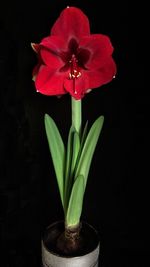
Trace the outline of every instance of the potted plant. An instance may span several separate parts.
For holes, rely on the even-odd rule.
[[[96,230],[86,222],[82,222],[81,218],[83,202],[89,171],[93,156],[102,128],[104,120],[103,116],[98,117],[89,129],[87,123],[82,127],[82,100],[86,93],[109,82],[115,77],[116,71],[116,65],[112,57],[113,49],[110,39],[106,35],[100,34],[90,34],[90,29],[88,17],[79,8],[73,7],[67,7],[62,12],[54,24],[48,37],[43,38],[39,44],[32,42],[32,47],[37,54],[38,62],[33,71],[33,78],[36,90],[42,94],[61,96],[69,92],[71,99],[71,110],[72,122],[68,136],[68,141],[66,147],[54,120],[47,114],[45,114],[45,126],[47,139],[55,171],[62,205],[64,213],[64,221],[59,221],[49,226],[45,231],[42,241],[42,259],[44,267],[49,266],[55,267],[58,266],[64,267],[69,266],[98,266],[99,246],[99,239]]]

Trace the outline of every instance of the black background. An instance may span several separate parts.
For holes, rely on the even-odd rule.
[[[148,151],[148,109],[149,101],[145,83],[140,40],[142,35],[141,14],[137,14],[137,4],[130,17],[130,5],[125,1],[107,1],[99,2],[95,0],[89,1],[51,1],[45,0],[38,2],[34,0],[21,2],[17,0],[13,1],[5,1],[0,9],[0,144],[0,256],[0,266],[5,267],[40,267],[41,253],[40,247],[41,233],[46,226],[55,221],[63,218],[62,208],[60,203],[55,176],[48,149],[43,122],[43,117],[46,112],[53,117],[66,141],[70,120],[70,96],[66,95],[59,99],[38,94],[35,90],[31,75],[33,67],[36,63],[36,57],[30,46],[30,42],[38,42],[44,37],[48,35],[51,27],[61,12],[67,5],[80,7],[89,18],[92,33],[102,33],[110,36],[114,49],[114,57],[118,70],[116,78],[110,83],[98,89],[94,90],[83,99],[83,122],[87,120],[91,123],[102,113],[105,117],[105,122],[99,143],[95,153],[90,171],[84,202],[82,218],[90,223],[98,229],[101,241],[101,251],[100,260],[101,266],[146,266],[147,257],[149,253],[148,242],[148,232],[149,224],[148,219],[149,209],[148,172],[149,156],[145,156]]]

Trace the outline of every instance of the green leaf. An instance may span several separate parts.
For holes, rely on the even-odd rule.
[[[79,175],[75,181],[73,186],[71,194],[69,203],[68,208],[66,219],[66,225],[70,227],[73,227],[79,224],[80,218],[82,211],[83,201],[85,184],[84,186],[84,179],[83,175]]]
[[[76,170],[75,177],[78,177],[79,175],[83,175],[85,180],[84,185],[85,183],[85,188],[86,186],[87,180],[90,167],[93,156],[98,140],[103,124],[104,120],[104,116],[100,116],[93,124],[88,134],[80,156],[79,162]]]
[[[80,140],[79,135],[76,131],[74,127],[71,129],[75,131],[72,132],[73,137],[71,141],[71,137],[69,137],[69,148],[70,152],[68,156],[70,155],[70,160],[69,162],[70,164],[68,176],[65,185],[65,210],[67,210],[68,202],[69,202],[70,194],[71,192],[74,179],[73,180],[74,171],[76,164],[76,160],[77,162],[78,155],[80,148]]]
[[[65,171],[65,195],[64,199],[65,209],[66,212],[68,200],[68,185],[70,177],[71,165],[72,160],[73,146],[73,138],[75,130],[74,126],[71,126],[69,132],[67,146],[66,164]]]
[[[77,155],[76,162],[73,169],[73,176],[76,172],[76,171],[80,157],[82,151],[87,135],[88,125],[88,121],[87,121],[84,128],[81,138],[81,143],[80,141],[80,137],[79,135],[78,142],[78,146],[75,142],[74,145],[75,148],[73,150],[76,148],[77,152]],[[77,145],[77,149],[76,147]]]
[[[61,136],[57,127],[53,119],[47,114],[45,114],[45,125],[46,133],[48,141],[50,151],[54,167],[56,175],[61,199],[63,207],[64,207],[64,178],[65,154],[65,150],[63,142]]]
[[[73,153],[72,157],[71,172],[71,176],[73,175],[76,164],[77,158],[78,158],[78,154],[80,149],[80,138],[78,133],[76,132],[74,133],[73,144]]]
[[[87,121],[84,128],[81,140],[81,151],[82,149],[84,144],[87,136],[88,125],[88,121]]]
[[[74,126],[71,126],[68,137],[67,149],[66,162],[65,177],[65,183],[66,187],[68,183],[68,178],[70,174],[71,162],[72,157],[73,137],[75,130]]]

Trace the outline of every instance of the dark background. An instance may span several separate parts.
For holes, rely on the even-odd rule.
[[[97,228],[100,234],[101,244],[100,266],[146,266],[149,252],[148,243],[148,233],[149,223],[148,219],[149,209],[148,173],[149,153],[147,157],[149,136],[148,111],[149,99],[146,90],[142,60],[143,55],[139,36],[142,35],[141,14],[137,14],[137,4],[130,17],[130,7],[126,1],[87,1],[56,1],[44,0],[40,2],[34,1],[5,1],[0,7],[0,140],[0,267],[40,267],[41,251],[40,244],[42,231],[52,222],[62,219],[63,215],[57,188],[56,181],[48,149],[43,122],[43,117],[46,112],[53,117],[66,141],[70,121],[70,96],[66,95],[59,99],[38,94],[35,90],[31,75],[33,67],[36,63],[36,57],[30,46],[30,42],[38,42],[44,37],[48,35],[51,27],[61,12],[67,5],[80,7],[89,18],[92,33],[102,33],[110,36],[114,47],[114,57],[118,70],[116,78],[110,83],[98,89],[94,90],[83,99],[83,122],[87,120],[91,123],[102,113],[105,117],[105,122],[99,143],[92,162],[84,202],[82,218]]]

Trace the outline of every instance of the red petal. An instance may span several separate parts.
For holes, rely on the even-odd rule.
[[[65,79],[64,88],[65,86],[66,91],[68,91],[71,95],[72,96],[76,99],[78,100],[82,98],[83,98],[84,95],[87,89],[89,89],[89,83],[88,78],[86,74],[87,73],[83,71],[82,76],[77,79]]]
[[[64,85],[63,87],[64,81],[64,77],[63,73],[57,72],[56,72],[52,69],[46,66],[42,65],[39,70],[38,75],[37,73],[35,84],[37,91],[45,95],[61,95],[66,93],[65,89],[64,91]]]
[[[67,46],[68,44],[63,39],[58,36],[50,36],[43,38],[40,44],[40,46],[42,46],[52,51],[57,54],[59,54],[63,51],[61,50],[67,50],[68,47]]]
[[[83,36],[88,36],[90,33],[89,21],[87,17],[79,8],[74,7],[71,7],[64,9],[61,13],[59,17],[56,21],[51,30],[51,34],[54,35],[59,36],[65,40],[67,40],[71,38],[76,37],[77,39],[82,37]]]
[[[111,56],[107,61],[107,62],[103,68],[98,69],[100,70],[92,71],[82,71],[81,77],[77,79],[73,80],[65,79],[65,83],[64,84],[66,91],[68,91],[74,98],[78,100],[83,98],[85,93],[90,89],[96,88],[101,86],[111,81],[115,75],[116,73],[116,65]]]
[[[50,68],[55,68],[59,69],[59,68],[63,67],[64,63],[61,58],[62,49],[66,49],[66,42],[65,42],[60,38],[57,36],[50,36],[43,39],[40,44],[40,48],[41,57],[46,65],[52,67]]]
[[[54,69],[58,69],[59,70],[62,66],[63,68],[64,63],[63,62],[59,56],[53,53],[48,49],[44,47],[43,46],[40,50],[40,54],[43,61],[46,65]]]
[[[90,70],[102,67],[106,62],[107,58],[111,56],[113,51],[113,47],[110,41],[109,37],[105,36],[107,35],[97,34],[93,34],[93,35],[85,37],[84,36],[80,42],[79,47],[86,49],[90,52],[90,56],[89,59],[85,65],[85,67],[89,69]]]
[[[87,75],[89,80],[89,88],[94,88],[99,87],[105,84],[110,82],[114,77],[116,74],[116,65],[112,57],[110,57],[107,61],[107,63],[101,68],[95,71],[87,71]]]

